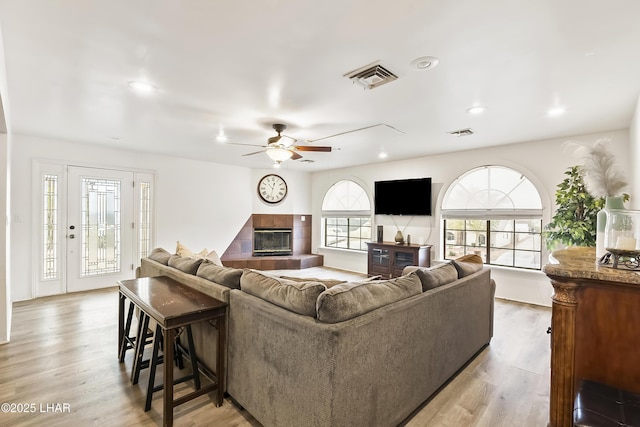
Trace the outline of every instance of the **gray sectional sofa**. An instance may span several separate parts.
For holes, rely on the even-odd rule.
[[[446,263],[430,269],[408,267],[402,277],[383,281],[364,281],[360,283],[343,283],[274,277],[255,270],[239,270],[216,266],[204,259],[195,270],[179,265],[199,262],[173,259],[165,265],[156,250],[152,257],[143,259],[139,276],[166,275],[229,303],[226,392],[264,426],[284,427],[289,426],[394,426],[406,419],[490,342],[492,336],[495,284],[488,269],[479,264],[462,261]],[[199,355],[207,366],[215,366],[215,329],[205,324],[194,331]],[[226,282],[226,286],[210,279]]]

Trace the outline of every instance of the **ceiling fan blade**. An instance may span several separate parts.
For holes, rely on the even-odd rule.
[[[292,151],[292,155],[291,160],[297,160],[303,157],[304,156],[302,156],[298,153],[294,151]]]
[[[296,146],[292,148],[300,151],[319,152],[330,152],[332,151],[332,147],[328,146]]]
[[[258,151],[245,154],[241,155],[244,156],[249,156],[265,152],[267,150],[262,150]]]
[[[267,148],[267,147],[263,145],[251,144],[235,143],[231,142],[228,142],[223,144],[224,145],[232,145],[247,146],[260,147]]]

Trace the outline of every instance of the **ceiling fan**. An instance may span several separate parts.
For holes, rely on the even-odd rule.
[[[279,163],[288,159],[297,160],[303,157],[297,151],[306,152],[331,152],[333,147],[327,146],[294,145],[298,140],[282,133],[288,127],[284,124],[278,123],[271,125],[278,135],[268,138],[266,146],[259,146],[265,148],[262,150],[242,155],[249,156],[265,152],[274,162]],[[239,145],[253,145],[251,144],[236,144]]]

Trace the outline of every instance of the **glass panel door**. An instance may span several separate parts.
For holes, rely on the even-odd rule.
[[[133,278],[134,253],[133,248],[134,229],[133,208],[133,173],[129,172],[75,167],[69,167],[69,186],[67,231],[67,261],[68,269],[67,292],[114,286],[118,280]]]

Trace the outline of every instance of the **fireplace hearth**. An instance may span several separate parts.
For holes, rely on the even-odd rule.
[[[292,229],[288,228],[254,228],[254,243],[253,256],[290,255],[293,253],[292,248]]]

